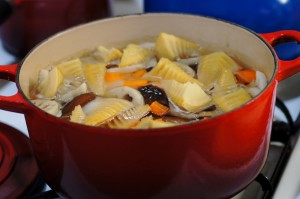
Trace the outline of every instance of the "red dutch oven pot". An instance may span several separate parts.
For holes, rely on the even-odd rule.
[[[148,198],[155,199],[188,199],[211,198],[226,198],[235,195],[248,185],[258,174],[263,166],[268,152],[277,86],[280,81],[300,71],[300,58],[290,61],[283,61],[277,58],[272,46],[287,41],[300,41],[300,33],[295,31],[283,31],[260,35],[242,27],[216,19],[199,16],[176,14],[164,14],[160,13],[126,16],[96,21],[67,30],[48,39],[33,49],[20,64],[4,66],[0,68],[1,78],[16,82],[18,92],[12,96],[1,96],[0,103],[2,109],[24,113],[30,137],[32,148],[42,174],[49,186],[62,196],[71,198],[134,199]],[[247,65],[266,74],[268,81],[267,87],[256,97],[243,106],[232,111],[214,118],[179,126],[167,128],[140,130],[123,130],[100,128],[75,124],[50,115],[35,107],[27,98],[30,86],[36,82],[38,71],[41,67],[65,57],[69,57],[76,52],[93,47],[100,44],[108,46],[137,39],[154,37],[161,32],[166,32],[187,38],[198,43],[204,48],[215,50],[223,50],[235,57]]]

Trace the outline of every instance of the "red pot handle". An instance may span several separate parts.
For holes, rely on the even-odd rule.
[[[300,32],[292,30],[282,30],[284,31],[279,31],[271,33],[261,34],[260,34],[271,46],[275,47],[275,46],[280,44],[289,42],[294,41],[298,43],[300,43]],[[279,67],[279,69],[276,77],[278,81],[284,80],[285,79],[299,72],[300,72],[300,57],[297,58],[289,61],[280,60],[278,57]]]
[[[0,109],[1,109],[14,112],[22,113],[26,112],[27,109],[28,111],[29,104],[19,92],[17,92],[17,93],[11,96],[4,96],[0,95]],[[18,64],[11,64],[13,65],[0,66],[0,79],[7,80],[14,82],[15,82],[17,72]]]

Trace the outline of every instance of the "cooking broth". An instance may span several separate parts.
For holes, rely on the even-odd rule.
[[[234,109],[246,103],[259,93],[268,84],[265,75],[261,72],[246,68],[223,51],[209,52],[204,49],[198,44],[168,33],[160,33],[154,42],[129,43],[122,49],[100,46],[77,57],[51,65],[40,70],[38,83],[33,86],[30,92],[32,103],[51,114],[69,121],[87,125],[111,128],[157,128],[173,126],[214,117]]]

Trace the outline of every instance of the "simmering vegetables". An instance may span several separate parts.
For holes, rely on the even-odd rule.
[[[30,98],[33,104],[47,112],[63,119],[82,124],[110,128],[159,128],[173,126],[214,117],[237,108],[246,103],[259,93],[268,84],[265,75],[261,72],[243,66],[223,51],[204,53],[198,44],[168,33],[160,33],[157,37],[155,42],[131,43],[121,49],[100,46],[78,57],[47,66],[39,71],[39,77],[36,85],[32,86],[30,93]]]

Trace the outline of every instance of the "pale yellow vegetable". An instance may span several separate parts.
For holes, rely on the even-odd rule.
[[[65,77],[73,77],[75,78],[82,77],[84,76],[82,67],[82,63],[79,58],[78,58],[63,62],[62,63],[57,65],[57,67],[61,72],[64,76]]]
[[[151,123],[150,129],[151,128],[163,128],[175,126],[177,125],[174,123],[168,122],[157,120],[153,120]]]
[[[57,102],[53,100],[43,99],[34,99],[36,100],[32,100],[31,102],[38,107],[43,110],[50,114],[55,116],[59,116],[60,110],[60,106]]]
[[[145,117],[141,119],[141,121],[133,128],[140,129],[147,129],[151,127],[153,119],[153,116],[151,115],[146,117]]]
[[[164,33],[160,33],[156,40],[155,48],[155,52],[159,59],[160,58],[164,57],[173,61],[179,58],[186,58],[199,55],[198,54],[198,45],[192,42],[176,36],[171,34]]]
[[[84,122],[84,124],[95,126],[98,126],[102,124],[107,120],[111,119],[117,115],[118,114],[133,107],[132,103],[126,100],[114,98],[105,98],[101,99],[98,99],[91,102],[84,107],[84,111],[86,114],[86,118]]]
[[[227,112],[232,110],[244,104],[250,100],[251,100],[251,96],[249,94],[245,89],[241,88],[236,88],[238,89],[234,89],[229,92],[219,93],[214,93],[213,95],[213,99],[217,106],[221,108],[223,111]]]
[[[156,66],[147,74],[148,76],[161,77],[161,79],[166,80],[175,80],[181,83],[191,82],[200,85],[202,85],[202,83],[198,80],[192,77],[188,74],[181,68],[177,65],[168,59],[166,58],[161,58]]]
[[[137,106],[132,108],[124,111],[119,114],[112,119],[107,123],[110,128],[130,128],[134,126],[139,120],[145,116],[150,112],[150,108],[148,104],[145,105],[139,106]]]
[[[174,103],[188,111],[193,112],[197,112],[199,111],[208,105],[211,101],[211,97],[205,93],[202,89],[198,84],[189,82],[185,83],[180,83],[174,80],[170,80],[172,81],[168,81],[164,82],[164,87],[167,94],[171,99]]]
[[[236,87],[237,87],[237,81],[232,71],[228,69],[223,69],[221,74],[215,86],[215,92],[222,91],[224,91],[232,89]]]
[[[139,45],[135,44],[128,44],[124,50],[123,49],[123,54],[121,60],[121,61],[119,64],[120,67],[129,66],[140,62],[148,58],[153,54],[151,50],[144,48]]]
[[[106,65],[103,63],[99,63],[95,64],[89,64],[85,66],[84,71],[85,76],[87,81],[87,83],[91,91],[95,93],[97,95],[101,96],[104,94],[105,90],[105,81]]]
[[[106,63],[117,60],[117,59],[121,59],[123,53],[118,49],[114,48],[112,48],[108,49],[103,46],[98,46],[100,47],[97,47],[98,54],[101,60],[102,61]]]
[[[38,86],[38,90],[40,93],[41,94],[47,98],[53,98],[55,95],[59,86],[61,85],[64,79],[63,76],[59,70],[55,67],[49,71],[45,70],[41,70],[39,79],[40,83]]]
[[[72,122],[79,123],[83,123],[86,117],[85,113],[83,111],[81,106],[79,105],[77,105],[72,112],[70,117],[70,121]]]
[[[224,70],[229,70],[225,73],[228,74],[230,70],[232,73],[240,68],[238,64],[224,52],[220,51],[222,52],[216,52],[203,56],[201,60],[198,65],[197,76],[197,77],[204,85],[204,89],[209,89],[213,87],[218,79],[220,78],[220,76],[224,75]]]
[[[153,120],[153,117],[152,116],[148,116],[143,118],[142,118],[140,122],[133,128],[137,129],[141,129],[158,128],[163,128],[167,127],[176,126],[177,124],[169,122],[167,122],[160,120]]]

